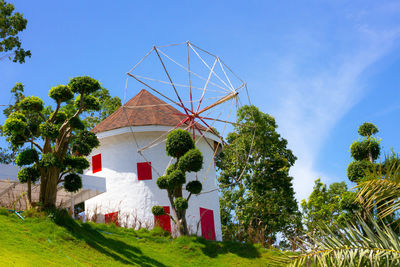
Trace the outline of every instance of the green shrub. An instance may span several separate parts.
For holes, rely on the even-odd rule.
[[[168,184],[169,188],[173,188],[177,186],[183,185],[186,182],[185,175],[182,171],[178,170],[176,170],[167,176]]]
[[[177,130],[172,131],[168,134],[166,142],[166,149],[167,155],[177,158],[183,156],[186,152],[195,147],[194,141],[190,135],[187,131],[181,129],[177,129]]]
[[[57,85],[59,86],[53,87],[51,88],[49,92],[49,96],[57,102],[65,102],[72,99],[74,95],[72,91],[68,86],[62,85]]]
[[[200,193],[202,189],[202,185],[200,181],[194,180],[196,181],[190,181],[186,186],[186,190],[190,192],[191,193],[195,194],[199,194]]]
[[[4,208],[0,208],[0,217],[1,215],[5,216],[9,216],[9,214],[8,210]]]
[[[177,197],[174,201],[175,208],[179,211],[182,211],[187,209],[188,207],[188,202],[185,198],[179,197]]]
[[[63,185],[65,190],[69,192],[75,192],[82,188],[82,181],[81,177],[77,174],[73,173],[70,173],[64,177],[64,183]]]
[[[203,158],[202,154],[199,149],[194,148],[196,149],[192,149],[187,152],[179,159],[178,164],[178,169],[182,170],[184,172],[198,172],[202,168],[203,162]]]
[[[166,237],[170,236],[170,233],[167,231],[166,231],[160,227],[158,226],[154,227],[150,232],[150,235],[154,237]]]
[[[34,149],[29,149],[29,148],[20,152],[17,156],[15,162],[18,165],[16,166],[30,165],[34,163],[39,160],[38,152]]]
[[[153,206],[151,212],[152,210],[153,215],[158,216],[164,215],[166,214],[164,208],[161,206]]]

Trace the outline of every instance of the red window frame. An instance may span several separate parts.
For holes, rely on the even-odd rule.
[[[138,162],[137,165],[137,172],[138,180],[152,180],[152,173],[151,162]]]
[[[210,240],[216,240],[215,229],[214,221],[214,217],[213,210],[209,209],[201,208],[200,206],[200,215],[201,227],[202,235],[205,239]]]
[[[118,219],[118,212],[113,212],[111,213],[105,214],[104,220],[106,224],[108,224],[112,222],[116,224],[116,226],[119,226]]]
[[[170,207],[168,206],[163,206],[164,210],[165,211],[166,215],[154,216],[154,225],[162,227],[165,231],[167,231],[171,233],[171,220],[169,215],[166,214],[168,214],[170,213]]]
[[[92,156],[92,173],[96,173],[102,171],[102,163],[101,154],[97,154],[97,155]]]

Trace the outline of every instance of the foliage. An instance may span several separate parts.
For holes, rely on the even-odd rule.
[[[351,220],[347,219],[345,223],[328,225],[320,224],[315,227],[319,235],[308,234],[308,238],[302,242],[302,254],[291,257],[281,257],[277,260],[282,263],[289,263],[293,266],[300,266],[312,263],[318,266],[398,266],[400,262],[399,213],[400,205],[400,160],[399,155],[393,153],[386,157],[384,163],[365,171],[363,179],[358,180],[356,198],[356,203],[350,200],[352,196],[344,198],[344,206],[357,205],[362,208],[361,212]],[[377,131],[369,131],[372,133]]]
[[[39,158],[38,152],[34,149],[30,148],[27,148],[19,153],[16,159],[15,163],[19,166],[30,165],[36,162],[38,162]]]
[[[377,127],[373,124],[368,122],[365,122],[360,126],[358,131],[359,135],[365,137],[369,137],[375,134],[379,131]]]
[[[186,188],[187,191],[193,194],[198,194],[200,193],[202,189],[202,185],[200,181],[195,180],[193,181],[189,181],[191,182],[187,183]]]
[[[359,127],[358,132],[362,137],[359,141],[353,142],[350,147],[351,155],[353,157],[354,161],[349,164],[347,170],[347,175],[349,179],[354,182],[360,182],[365,176],[365,172],[370,171],[376,167],[375,161],[379,157],[380,153],[380,143],[378,139],[372,136],[378,132],[378,128],[374,124],[365,122]]]
[[[356,198],[356,192],[348,191],[346,182],[332,183],[327,190],[326,185],[321,182],[318,178],[314,185],[314,189],[307,200],[302,200],[301,205],[303,216],[303,222],[309,232],[313,232],[314,236],[321,234],[315,230],[319,225],[323,224],[327,226],[337,225],[343,222],[347,219],[353,218],[357,211],[359,206],[353,204]]]
[[[49,96],[56,102],[55,110],[50,106],[44,107],[43,101],[37,97],[23,95],[23,84],[17,84],[12,90],[16,102],[3,112],[7,117],[2,129],[4,134],[14,150],[19,152],[16,159],[16,163],[21,166],[28,166],[34,164],[41,174],[40,201],[46,207],[51,207],[55,205],[58,184],[62,182],[66,190],[72,192],[79,190],[83,186],[80,175],[89,165],[88,161],[80,156],[88,156],[93,148],[100,145],[96,135],[85,129],[83,124],[79,117],[86,112],[97,109],[99,100],[92,94],[101,88],[99,82],[92,78],[85,76],[72,78],[68,85],[59,85],[50,89]],[[26,178],[31,174],[31,181],[35,180],[37,172],[29,171],[30,169],[25,169],[20,173],[21,181],[30,181]],[[73,102],[74,94],[77,94]]]
[[[374,219],[370,217],[366,220],[359,217],[354,221],[347,221],[345,226],[334,225],[329,227],[321,225],[315,230],[321,233],[316,237],[312,235],[307,236],[310,241],[305,241],[301,243],[302,252],[301,254],[290,256],[282,256],[276,258],[276,263],[285,264],[292,266],[365,266],[399,266],[400,262],[400,240],[398,236],[389,225],[380,224]]]
[[[195,146],[191,136],[187,133],[187,131],[181,129],[177,129],[177,130],[172,131],[168,134],[166,142],[166,149],[167,155],[175,158],[179,158],[182,156],[191,149]]]
[[[182,197],[176,197],[174,201],[174,205],[177,211],[183,211],[187,209],[188,207],[188,203],[187,199],[186,199]]]
[[[199,194],[202,188],[201,183],[197,181],[192,181],[187,184],[186,188],[189,192],[189,196],[183,198],[182,190],[183,186],[186,182],[186,172],[198,172],[202,167],[203,161],[203,157],[200,151],[196,148],[193,140],[188,132],[180,129],[177,129],[170,132],[167,137],[166,144],[166,149],[167,155],[174,157],[176,162],[170,165],[166,170],[165,175],[158,178],[156,183],[160,189],[167,190],[169,200],[173,211],[173,215],[168,214],[173,220],[177,226],[180,235],[189,235],[189,233],[186,218],[186,211],[188,208],[188,201],[192,194]],[[153,214],[156,215],[164,213],[158,206],[154,206],[152,209]]]
[[[40,176],[40,174],[39,170],[36,165],[29,167],[25,167],[19,170],[19,171],[17,175],[18,180],[22,183],[27,183],[29,180],[34,183],[39,180]]]
[[[156,216],[158,216],[165,215],[165,211],[163,207],[161,206],[153,206],[152,209],[152,213]]]
[[[244,106],[237,111],[237,123],[233,132],[228,134],[224,149],[217,158],[216,164],[220,171],[219,181],[221,192],[220,204],[224,239],[259,242],[265,244],[266,240],[270,246],[275,241],[277,232],[284,232],[288,237],[297,232],[301,225],[300,215],[295,197],[289,170],[294,163],[296,159],[291,150],[287,149],[287,141],[276,132],[277,126],[274,118],[260,111],[254,106]]]
[[[22,14],[18,12],[14,12],[14,7],[12,4],[8,3],[3,0],[0,0],[0,51],[3,55],[0,54],[0,59],[7,57],[14,62],[25,63],[25,57],[31,57],[31,52],[28,50],[24,50],[21,46],[21,42],[18,36],[19,33],[25,30],[27,24],[27,20],[23,18]]]
[[[347,176],[349,180],[356,183],[363,180],[362,179],[366,177],[366,172],[371,171],[373,171],[376,167],[376,165],[368,160],[361,160],[359,161],[354,161],[349,164],[347,170]]]
[[[201,153],[200,150],[196,149],[191,149],[181,157],[177,165],[178,169],[184,172],[198,172],[202,168],[203,162],[203,158]]]
[[[75,192],[82,188],[82,182],[81,178],[78,174],[74,173],[70,173],[64,177],[64,183],[63,185],[65,190],[69,192]]]
[[[117,97],[111,97],[108,90],[104,88],[101,88],[101,89],[93,93],[93,97],[94,96],[99,99],[100,105],[100,109],[95,111],[94,110],[89,112],[83,121],[86,127],[86,129],[90,129],[94,128],[97,124],[106,118],[119,108],[121,105],[121,99]]]
[[[9,152],[2,148],[0,148],[0,164],[10,164],[12,161],[12,157],[13,159],[12,153]]]

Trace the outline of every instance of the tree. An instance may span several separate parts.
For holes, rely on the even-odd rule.
[[[323,266],[400,266],[400,242],[399,233],[395,230],[398,229],[398,224],[388,224],[381,221],[388,217],[393,217],[400,208],[400,168],[397,160],[388,161],[385,168],[377,168],[370,172],[366,172],[363,180],[359,181],[357,186],[358,190],[356,198],[358,203],[371,212],[378,210],[378,217],[369,215],[365,218],[359,215],[351,220],[347,220],[342,224],[336,224],[329,227],[322,225],[317,225],[315,229],[319,232],[319,236],[308,235],[308,239],[299,242],[299,247],[302,248],[301,253],[289,256],[283,255],[276,258],[276,262],[282,264],[290,264],[290,266],[304,266],[308,265]],[[385,201],[391,199],[389,203]]]
[[[359,129],[359,134],[365,138],[352,144],[351,152],[355,162],[369,162],[373,168],[360,168],[359,176],[353,181],[357,181],[355,202],[350,203],[359,206],[358,214],[350,218],[345,218],[344,223],[327,225],[316,223],[313,228],[320,234],[307,233],[309,237],[298,243],[303,252],[295,256],[283,256],[276,260],[281,263],[289,263],[293,266],[300,266],[313,264],[317,266],[400,266],[399,214],[400,204],[400,156],[393,152],[387,156],[382,164],[374,163],[380,153],[379,141],[371,136],[379,131],[372,123],[364,123]]]
[[[121,99],[117,97],[111,97],[108,90],[102,87],[101,89],[93,93],[93,96],[98,98],[100,105],[99,110],[86,110],[82,112],[80,116],[85,127],[85,130],[90,130],[96,126],[100,122],[110,115],[115,111],[121,106]],[[13,103],[5,109],[4,108],[3,113],[7,118],[12,112],[19,111],[19,104],[22,99],[25,98],[24,91],[24,85],[21,83],[17,83],[10,91],[13,97]],[[18,147],[11,147],[7,149],[3,149],[0,153],[1,156],[8,159],[8,161],[2,163],[8,163],[13,162],[18,151]],[[76,111],[75,103],[73,99],[68,101],[66,101],[64,105],[60,107],[60,111],[64,112],[69,116],[73,116]],[[53,112],[50,106],[45,108],[44,113],[48,116]],[[0,135],[4,137],[4,133],[0,129]]]
[[[186,172],[197,172],[201,170],[203,163],[203,157],[201,152],[195,146],[195,144],[192,138],[188,132],[180,129],[177,129],[170,132],[167,137],[166,144],[166,149],[167,155],[175,158],[175,163],[171,164],[166,171],[165,175],[158,178],[156,183],[160,189],[167,190],[169,200],[173,211],[173,215],[168,214],[176,225],[180,235],[189,235],[189,233],[186,218],[186,212],[189,200],[192,194],[198,194],[202,191],[202,186],[201,182],[197,180],[191,181],[186,184],[185,188],[189,193],[188,197],[184,197],[182,192],[183,186],[186,182]],[[153,206],[152,213],[157,216],[166,214],[162,206]]]
[[[314,232],[314,236],[320,234],[315,231],[318,225],[323,224],[329,226],[342,223],[349,219],[354,218],[359,208],[355,202],[356,198],[356,192],[349,191],[345,182],[335,183],[331,184],[328,189],[326,185],[318,179],[314,183],[314,188],[308,199],[309,200],[302,200],[301,204],[304,224],[309,232]]]
[[[0,60],[7,57],[14,62],[25,63],[25,57],[31,57],[31,52],[28,50],[24,50],[21,46],[21,42],[18,36],[19,33],[25,29],[27,24],[27,20],[23,18],[22,14],[14,11],[14,7],[12,4],[8,3],[3,0],[0,0]]]
[[[49,95],[56,103],[55,111],[51,106],[44,107],[44,103],[39,97],[31,96],[23,97],[23,87],[18,83],[14,91],[19,97],[16,102],[4,113],[8,116],[2,128],[4,134],[14,150],[19,151],[15,161],[18,166],[25,166],[18,172],[18,177],[21,182],[32,182],[40,178],[40,195],[39,200],[45,209],[55,207],[58,183],[62,183],[66,191],[73,192],[79,190],[82,186],[80,174],[89,167],[89,163],[84,156],[88,156],[94,147],[98,146],[99,142],[95,134],[88,131],[79,116],[88,111],[99,110],[100,106],[99,99],[92,94],[101,89],[99,82],[92,78],[86,76],[72,78],[67,85],[59,85],[50,89]],[[72,104],[64,104],[75,98],[72,113],[63,112],[61,108]]]
[[[347,170],[347,175],[350,181],[359,183],[365,176],[365,172],[373,170],[376,166],[375,161],[379,157],[380,153],[380,143],[378,138],[374,138],[373,135],[377,133],[378,129],[375,125],[371,123],[365,122],[359,128],[358,132],[361,137],[360,140],[353,142],[350,147],[351,153],[352,158],[353,156],[354,161],[349,164]]]
[[[220,175],[218,179],[221,192],[221,213],[224,239],[231,239],[245,241],[260,242],[265,246],[266,240],[270,246],[275,241],[277,232],[289,233],[288,228],[291,233],[296,233],[301,226],[301,220],[292,184],[292,179],[289,175],[289,169],[294,163],[296,159],[291,150],[287,149],[287,141],[276,132],[277,125],[274,118],[260,111],[254,106],[244,106],[237,111],[237,123],[234,128],[234,132],[228,134],[224,148],[216,160],[216,164],[220,171]]]

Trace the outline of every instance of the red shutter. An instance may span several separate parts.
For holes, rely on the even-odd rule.
[[[152,175],[151,162],[139,162],[141,163],[137,163],[137,170],[138,180],[150,180],[152,179]]]
[[[202,208],[200,208],[200,213],[201,227],[202,235],[205,239],[210,240],[214,240],[216,239],[215,234],[214,217],[213,214],[213,210]]]
[[[115,212],[111,213],[105,214],[105,223],[108,224],[112,222],[116,224],[118,226],[119,226],[118,221],[118,212]]]
[[[98,172],[102,170],[102,167],[101,154],[98,154],[92,157],[92,173],[94,173]]]
[[[159,216],[154,216],[154,218],[155,226],[159,226],[163,228],[164,230],[170,232],[171,234],[171,229],[170,216],[168,215],[163,215]],[[163,206],[165,213],[169,214],[170,212],[170,207],[168,206]]]

